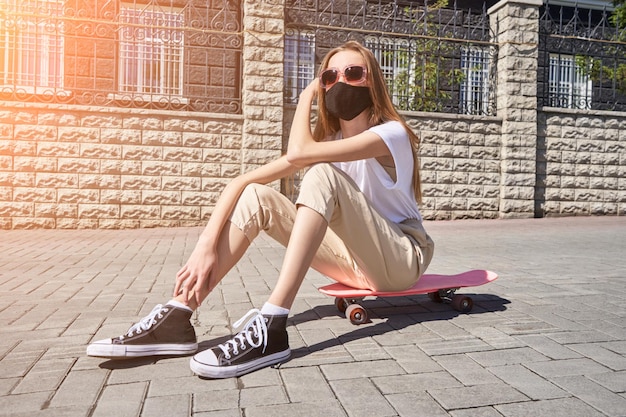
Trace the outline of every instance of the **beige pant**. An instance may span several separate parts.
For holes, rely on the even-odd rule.
[[[251,184],[244,190],[230,218],[231,222],[243,231],[251,242],[263,230],[282,245],[287,246],[296,215],[297,206],[306,206],[316,211],[327,220],[329,227],[312,263],[311,267],[332,279],[353,287],[383,291],[396,291],[405,289],[414,284],[425,271],[433,256],[434,244],[418,220],[411,220],[396,224],[386,219],[374,209],[352,180],[344,173],[330,164],[317,164],[309,169],[302,179],[300,194],[295,204],[278,192],[264,185]]]

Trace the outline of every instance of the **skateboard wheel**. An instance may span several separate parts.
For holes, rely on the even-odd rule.
[[[467,296],[460,295],[456,295],[452,297],[452,301],[451,303],[453,308],[458,311],[463,313],[467,313],[471,311],[473,307],[473,302],[471,298]]]
[[[339,312],[344,313],[346,312],[347,306],[348,305],[345,299],[340,297],[336,297],[335,300],[335,305]]]
[[[345,312],[347,317],[352,324],[356,325],[365,324],[368,320],[368,316],[366,310],[357,304],[352,304],[347,307]]]

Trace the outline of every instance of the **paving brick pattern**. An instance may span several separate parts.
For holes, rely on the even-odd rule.
[[[500,273],[499,281],[463,292],[474,294],[475,308],[469,315],[458,313],[423,296],[366,300],[373,322],[356,328],[336,311],[332,300],[316,291],[328,279],[312,271],[307,276],[293,310],[288,329],[294,357],[279,368],[264,369],[237,379],[203,380],[193,375],[188,366],[189,358],[156,358],[110,361],[85,356],[85,346],[92,340],[122,334],[131,323],[149,312],[156,303],[167,301],[173,286],[173,276],[194,247],[200,228],[109,230],[15,230],[0,233],[0,415],[19,416],[351,416],[515,417],[520,416],[626,416],[626,217],[575,217],[558,219],[478,220],[426,223],[438,247],[430,272],[451,273],[474,268],[488,268]],[[229,334],[229,326],[250,308],[262,305],[274,284],[284,250],[263,235],[193,317],[202,349]]]

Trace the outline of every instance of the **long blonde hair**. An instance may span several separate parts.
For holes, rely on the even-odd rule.
[[[332,50],[324,57],[320,67],[320,73],[328,67],[330,59],[336,54],[343,51],[354,51],[361,54],[366,64],[370,93],[373,104],[370,112],[369,121],[370,127],[390,121],[398,121],[404,126],[409,137],[414,157],[414,168],[412,176],[412,181],[416,202],[421,203],[422,194],[421,189],[420,168],[418,156],[418,151],[420,139],[409,127],[402,116],[398,112],[392,102],[380,65],[371,51],[355,41],[350,41]],[[322,141],[340,130],[339,119],[331,115],[328,111],[325,104],[325,95],[321,86],[317,96],[318,102],[318,115],[313,134],[315,141]]]

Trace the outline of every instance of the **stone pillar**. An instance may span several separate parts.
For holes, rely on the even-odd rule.
[[[242,161],[242,172],[249,171],[279,157],[282,149],[283,109],[283,90],[284,80],[283,75],[284,37],[284,0],[244,0],[243,34],[243,75],[242,96],[244,121],[243,130]],[[276,182],[275,187],[279,190],[279,182]]]
[[[489,9],[490,23],[499,49],[497,63],[497,116],[502,119],[500,203],[500,218],[525,218],[534,217],[534,198],[536,178],[537,114],[537,81],[539,26],[539,8],[542,4],[542,0],[502,0]]]

